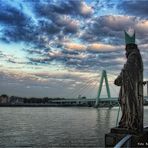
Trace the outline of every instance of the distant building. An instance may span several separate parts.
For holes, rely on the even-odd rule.
[[[86,99],[86,96],[82,96],[80,95],[79,94],[78,99]]]
[[[10,98],[10,102],[9,100],[10,104],[23,104],[24,102],[24,98],[19,97],[15,96],[11,96]]]
[[[9,97],[6,95],[4,94],[0,96],[0,103],[3,104],[10,102],[9,101]]]

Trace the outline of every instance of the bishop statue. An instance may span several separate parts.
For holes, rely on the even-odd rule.
[[[135,30],[132,35],[125,31],[125,46],[126,56],[127,60],[123,67],[119,76],[115,79],[114,84],[118,86],[120,86],[119,98],[119,102],[121,107],[122,112],[122,116],[119,123],[119,127],[121,128],[125,128],[129,130],[132,130],[137,132],[141,132],[143,129],[143,63],[141,55],[137,45],[135,42]]]

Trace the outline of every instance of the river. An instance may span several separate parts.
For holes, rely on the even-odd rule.
[[[109,109],[110,108],[99,108],[97,109],[89,107],[0,107],[0,147],[42,147],[40,148],[52,147],[104,147],[104,135],[109,132],[111,127],[115,127],[118,109],[117,107]],[[148,125],[148,107],[145,107],[144,123]]]

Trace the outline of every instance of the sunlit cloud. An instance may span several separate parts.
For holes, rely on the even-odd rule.
[[[92,7],[87,5],[85,2],[82,2],[82,4],[80,8],[81,13],[84,15],[89,15],[93,13]]]
[[[86,46],[82,44],[74,43],[65,43],[64,45],[67,50],[76,50],[81,51],[86,50]]]
[[[99,52],[106,52],[117,51],[118,49],[118,51],[124,48],[122,47],[124,46],[116,46],[104,44],[100,43],[101,44],[97,43],[92,43],[94,44],[90,44],[87,48],[89,50],[96,51],[97,52],[101,51]]]
[[[148,20],[143,20],[139,21],[136,25],[135,23],[135,30],[141,35],[147,36],[148,34]]]

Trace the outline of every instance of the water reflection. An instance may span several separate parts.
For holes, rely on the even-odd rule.
[[[66,147],[70,147],[74,146],[81,147],[79,146],[88,147],[99,147],[104,146],[104,134],[109,132],[111,127],[115,127],[118,109],[119,108],[101,108],[97,109],[93,108],[84,108],[72,107],[64,108],[59,108],[0,108],[0,147],[49,147],[53,146]],[[145,110],[145,121],[143,121],[148,123],[148,107]]]

